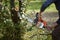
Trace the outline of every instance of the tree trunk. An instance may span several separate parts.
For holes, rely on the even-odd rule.
[[[20,22],[21,20],[19,19],[19,17],[18,17],[18,11],[17,10],[15,10],[14,0],[10,0],[10,6],[11,6],[10,12],[11,12],[12,23],[13,22],[15,29],[15,30],[14,30],[15,32],[14,32],[14,36],[13,36],[14,39],[13,40],[23,40],[22,35],[23,34],[22,31],[23,29],[21,28],[22,26],[19,26],[20,25]],[[20,10],[20,13],[22,12],[21,7],[20,8],[19,10]],[[21,3],[22,4],[22,3]],[[21,6],[21,5],[20,5]]]
[[[0,0],[0,13],[2,10],[2,0]]]

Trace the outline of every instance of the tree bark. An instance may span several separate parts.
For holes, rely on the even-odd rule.
[[[12,21],[14,25],[15,29],[16,30],[13,30],[17,32],[14,32],[14,38],[13,36],[14,39],[12,40],[23,40],[22,35],[23,33],[22,32],[23,28],[22,30],[20,25],[19,27],[20,23],[20,21],[21,21],[18,16],[18,12],[20,12],[15,10],[14,0],[10,0],[10,9]],[[22,13],[21,7],[19,9],[21,14],[21,11]],[[20,3],[22,4],[21,1]],[[21,6],[20,4],[19,6]]]
[[[2,0],[0,0],[0,13],[2,10]]]

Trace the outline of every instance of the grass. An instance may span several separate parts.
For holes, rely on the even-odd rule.
[[[38,2],[32,2],[28,4],[27,9],[31,10],[35,9],[37,9],[35,10],[40,9],[42,3]]]
[[[42,2],[33,2],[29,3],[29,5],[27,7],[28,10],[40,10],[41,6],[42,6]],[[45,11],[57,11],[54,4],[53,4],[49,6]]]

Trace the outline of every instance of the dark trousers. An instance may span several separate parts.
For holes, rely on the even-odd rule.
[[[60,18],[60,11],[58,11],[59,15],[59,20]]]
[[[56,27],[54,31],[53,29],[52,36],[52,40],[60,40],[60,25]]]
[[[58,26],[55,26],[57,27],[53,30],[52,35],[52,40],[60,40],[60,10],[59,13],[59,19],[57,20]]]

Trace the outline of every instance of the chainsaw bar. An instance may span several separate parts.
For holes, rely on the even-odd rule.
[[[36,19],[33,20],[27,16],[23,14],[22,15],[21,17],[20,13],[18,13],[18,15],[20,18],[21,19],[25,19],[29,22],[34,25],[36,25],[36,24],[38,20]],[[39,22],[39,28],[44,28],[44,24],[41,22]],[[38,18],[38,15],[37,17],[38,14],[36,14],[36,18]]]

